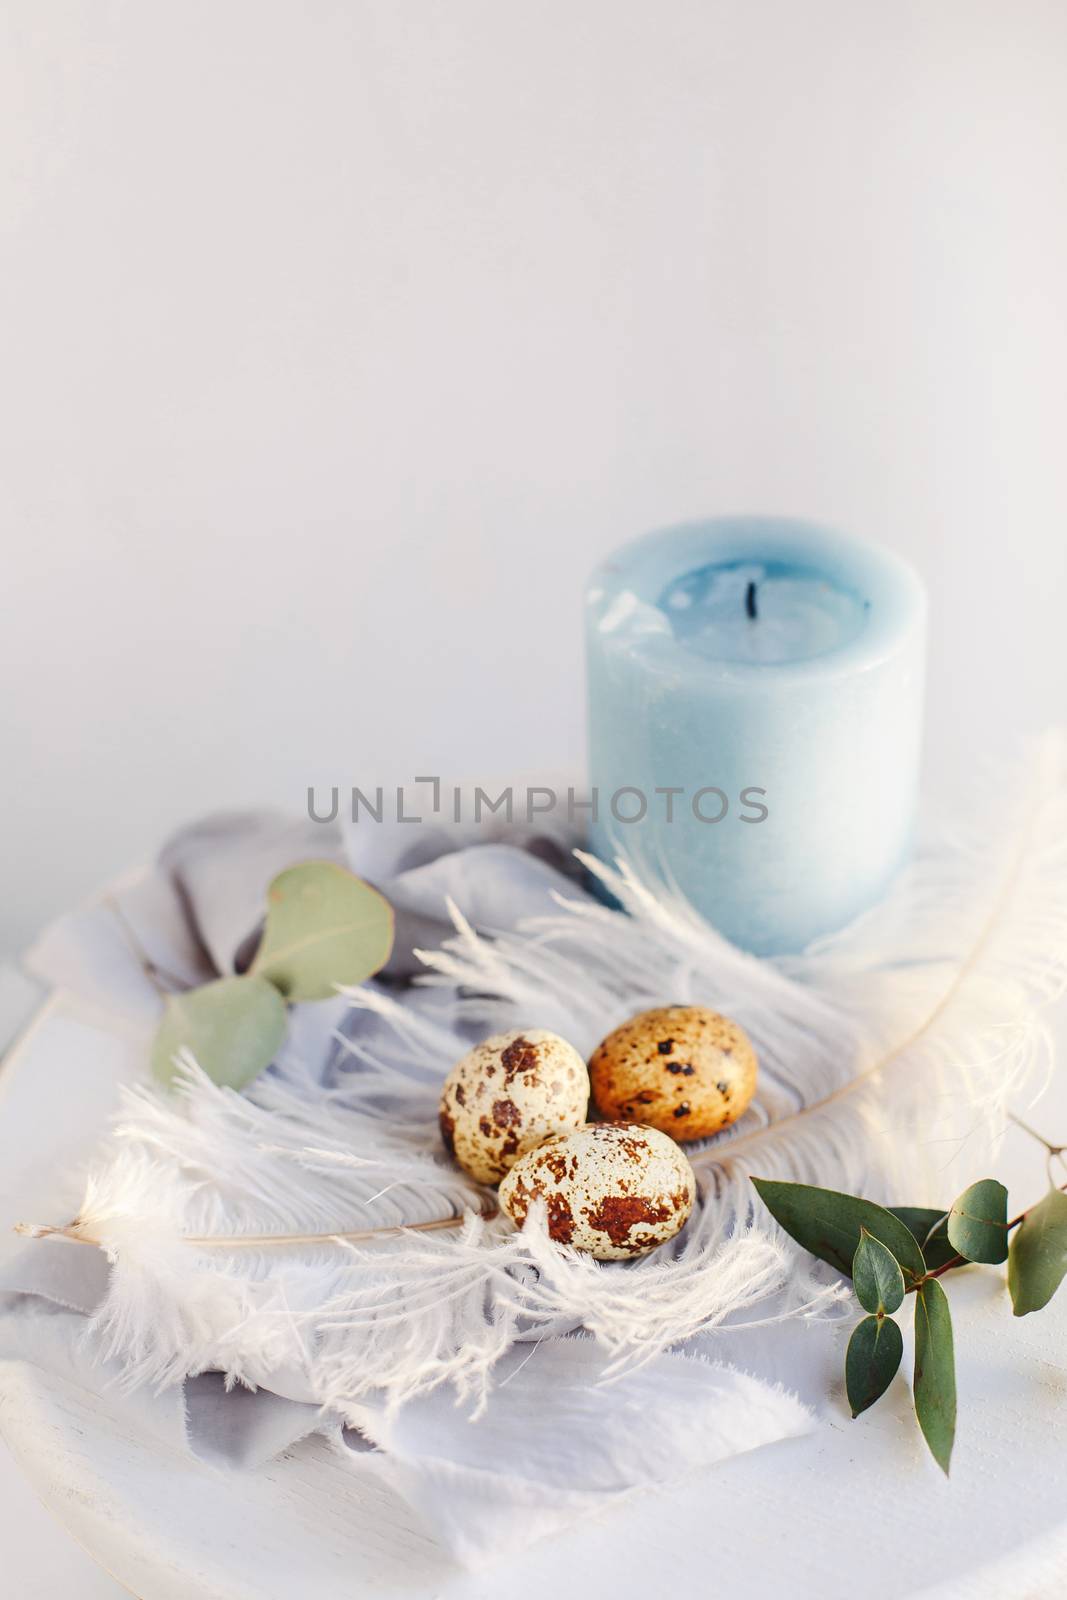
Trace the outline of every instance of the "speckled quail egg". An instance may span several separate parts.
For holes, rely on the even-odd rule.
[[[589,1102],[589,1076],[581,1055],[564,1039],[549,1031],[534,1029],[494,1036],[483,1041],[459,1061],[446,1079],[440,1103],[439,1120],[444,1145],[469,1175],[485,1184],[497,1183],[524,1153],[536,1147],[551,1135],[570,1131],[584,1124]]]
[[[543,1202],[550,1237],[604,1260],[627,1259],[649,1251],[677,1234],[689,1216],[697,1195],[694,1175],[687,1157],[670,1138],[656,1130],[630,1123],[599,1123],[551,1139],[518,1160],[499,1187],[500,1208],[520,1225],[535,1201]]]
[[[592,1054],[589,1067],[593,1096],[600,1113],[607,1119],[629,1119],[660,1130],[683,1142],[714,1134],[739,1119],[752,1100],[757,1080],[757,1057],[742,1027],[711,1009],[693,1005],[674,1005],[639,1013],[609,1035]]]

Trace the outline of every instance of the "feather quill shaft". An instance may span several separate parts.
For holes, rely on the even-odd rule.
[[[182,1236],[182,1243],[199,1248],[255,1249],[317,1245],[362,1243],[409,1233],[428,1232],[460,1226],[465,1218],[459,1214],[420,1222],[354,1231],[330,1231],[317,1233],[231,1234]],[[36,1239],[59,1238],[100,1248],[104,1247],[103,1241],[94,1237],[76,1221],[65,1226],[17,1222],[12,1230],[22,1236]],[[488,1197],[480,1212],[487,1221],[497,1213],[496,1203]]]

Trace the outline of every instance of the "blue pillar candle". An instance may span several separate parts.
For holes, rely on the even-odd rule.
[[[623,853],[648,873],[673,881],[708,921],[736,943],[761,955],[794,951],[851,920],[878,899],[909,854],[916,806],[924,682],[925,592],[913,569],[881,548],[820,528],[774,518],[730,518],[682,526],[649,536],[612,555],[594,574],[587,596],[590,781],[597,800],[592,848],[607,859]]]

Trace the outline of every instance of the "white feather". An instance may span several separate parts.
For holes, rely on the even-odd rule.
[[[108,1295],[93,1325],[134,1382],[167,1383],[210,1367],[344,1410],[374,1391],[397,1403],[449,1381],[462,1396],[485,1397],[495,1363],[514,1340],[584,1326],[622,1371],[703,1330],[797,1312],[830,1313],[841,1290],[810,1271],[754,1201],[750,1173],[787,1177],[908,1203],[949,1201],[953,1155],[986,1159],[1002,1126],[1006,1098],[1036,1083],[1049,1064],[1049,1045],[1036,1005],[1061,989],[1067,970],[1067,789],[1063,740],[1050,737],[1020,783],[1021,815],[996,837],[983,825],[928,846],[887,902],[844,933],[792,960],[760,961],[729,946],[671,889],[653,889],[630,865],[587,862],[627,913],[578,899],[495,939],[477,935],[455,908],[456,937],[425,957],[431,993],[419,1007],[402,1006],[374,987],[351,992],[351,1004],[378,1014],[374,1046],[353,1045],[354,1067],[335,1092],[316,1091],[295,1061],[242,1096],[215,1087],[190,1063],[175,1099],[143,1089],[130,1094],[110,1150],[92,1177],[75,1231],[105,1247],[113,1265]],[[475,1023],[485,1032],[532,1025],[554,1028],[584,1052],[632,1012],[669,1001],[707,1002],[743,1023],[762,1063],[758,1101],[730,1133],[691,1153],[702,1191],[696,1212],[678,1241],[633,1264],[605,1265],[549,1243],[540,1217],[522,1230],[475,1214],[484,1196],[442,1160],[434,1121],[440,1084]],[[455,1231],[384,1236],[368,1244],[337,1235],[422,1222],[463,1212],[467,1219]],[[320,1235],[283,1244],[249,1243],[249,1235]]]

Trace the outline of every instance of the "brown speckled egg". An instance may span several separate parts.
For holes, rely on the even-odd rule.
[[[669,1137],[653,1129],[630,1123],[600,1123],[551,1139],[518,1160],[500,1186],[499,1199],[503,1211],[521,1226],[533,1202],[543,1201],[550,1237],[604,1260],[621,1260],[643,1254],[678,1234],[690,1214],[696,1198],[695,1178],[687,1157]]]
[[[568,1042],[552,1032],[534,1029],[494,1036],[480,1043],[455,1065],[445,1083],[440,1104],[439,1119],[444,1144],[463,1169],[480,1183],[497,1183],[523,1154],[541,1144],[550,1135],[567,1132],[585,1123],[589,1098],[589,1078],[584,1060]]]
[[[693,1005],[675,1005],[642,1012],[614,1031],[599,1045],[588,1063],[595,1104],[606,1119],[628,1119],[660,1130],[683,1142],[715,1134],[738,1119],[751,1102],[756,1088],[757,1057],[743,1028],[711,1009]]]

